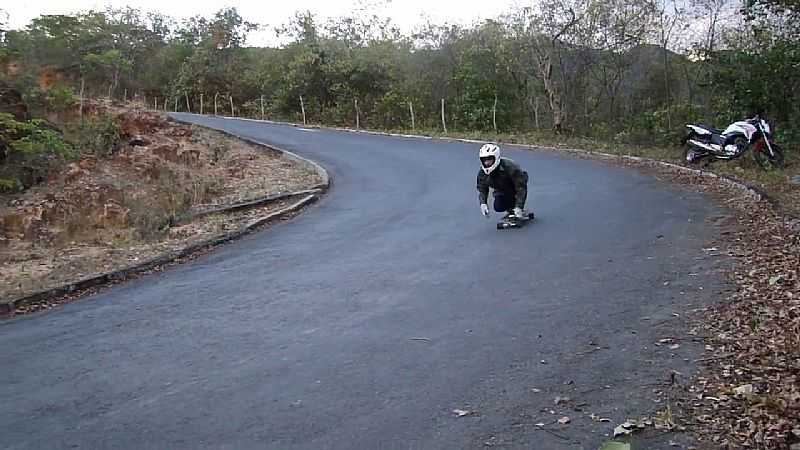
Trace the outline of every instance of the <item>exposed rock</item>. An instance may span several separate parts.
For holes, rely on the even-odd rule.
[[[136,146],[146,146],[150,145],[150,142],[140,136],[135,136],[128,141],[129,145],[133,147]]]
[[[102,223],[107,227],[124,227],[128,226],[130,209],[121,206],[115,202],[108,202],[103,206]]]
[[[0,234],[7,239],[22,239],[35,240],[37,236],[44,226],[44,208],[40,206],[32,206],[24,209],[18,212],[0,216]]]
[[[79,164],[75,163],[70,163],[65,170],[64,177],[66,183],[71,183],[87,174],[87,171],[80,166]]]

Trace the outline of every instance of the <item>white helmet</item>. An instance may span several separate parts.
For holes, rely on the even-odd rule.
[[[482,170],[488,175],[498,167],[500,163],[500,147],[494,144],[484,144],[479,151],[479,156],[481,163]]]

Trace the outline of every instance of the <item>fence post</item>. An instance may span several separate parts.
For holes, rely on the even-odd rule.
[[[188,92],[185,92],[185,97],[187,108],[187,112],[191,113],[191,109],[188,94]]]
[[[265,117],[264,96],[262,94],[260,97],[261,115],[261,120],[264,120],[265,118]]]
[[[231,108],[231,117],[235,117],[234,104],[233,100],[232,95],[229,95],[230,104]]]
[[[497,109],[498,97],[496,93],[495,96],[493,107],[493,125],[495,134],[497,134],[497,128],[496,113]]]
[[[415,131],[415,116],[412,102],[408,102],[410,112],[412,128],[412,131]]]
[[[172,111],[177,112],[178,110],[178,101],[179,101],[177,96],[175,97],[174,106],[174,110]]]
[[[441,114],[442,124],[443,130],[446,135],[447,131],[445,116],[445,99],[441,99]]]
[[[302,95],[299,97],[300,101],[301,108],[303,119],[303,124],[306,125],[307,125],[305,108],[304,105],[304,103]]]
[[[356,129],[360,129],[360,117],[358,104],[358,100],[356,99],[354,99],[355,108],[356,118]]]
[[[203,115],[204,111],[203,95],[201,92],[200,97],[200,114]]]

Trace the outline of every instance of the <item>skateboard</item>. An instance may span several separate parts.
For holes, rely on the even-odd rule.
[[[526,217],[520,218],[514,218],[504,219],[497,223],[497,229],[501,230],[513,228],[520,228],[529,222],[532,222],[534,219],[534,213],[528,213]]]

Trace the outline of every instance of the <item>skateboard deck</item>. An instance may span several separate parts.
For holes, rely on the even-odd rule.
[[[521,228],[529,222],[534,221],[534,214],[529,212],[527,216],[521,219],[517,218],[509,219],[504,219],[497,223],[497,229],[500,230],[512,228]]]

